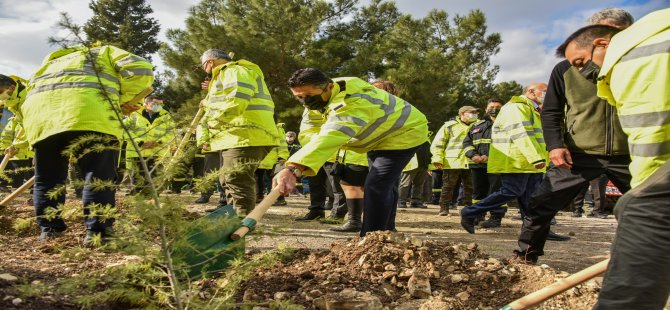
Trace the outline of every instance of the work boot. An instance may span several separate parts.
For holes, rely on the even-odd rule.
[[[563,235],[560,235],[550,230],[547,236],[546,240],[557,241],[567,241],[571,239],[571,237]]]
[[[503,216],[490,214],[489,220],[488,220],[481,222],[480,225],[483,228],[490,228],[501,227],[501,223]]]
[[[316,220],[320,218],[324,218],[325,217],[325,213],[323,210],[319,211],[310,210],[305,216],[298,218],[295,219],[295,221],[311,221]]]
[[[609,216],[608,215],[607,213],[595,212],[591,212],[586,216],[589,218],[594,218],[605,219]]]
[[[361,220],[364,207],[364,199],[360,198],[358,199],[346,199],[347,206],[348,212],[348,220],[343,226],[330,228],[331,231],[344,232],[359,232],[362,227],[362,222]]]
[[[194,202],[197,204],[201,204],[208,203],[210,198],[210,195],[202,193],[199,198]]]
[[[285,206],[288,204],[283,196],[281,196],[271,205],[274,206]]]
[[[461,225],[468,233],[473,234],[475,233],[475,226],[476,216],[467,216],[463,215],[461,210],[461,222],[460,220]]]
[[[576,211],[572,212],[570,216],[573,217],[578,218],[583,216],[583,211],[581,212]]]
[[[449,216],[449,206],[445,205],[441,205],[440,208],[440,210],[438,214],[440,216]]]

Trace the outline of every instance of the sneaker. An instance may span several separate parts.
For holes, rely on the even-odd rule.
[[[563,235],[560,235],[550,230],[546,238],[546,240],[557,241],[567,241],[571,239],[571,237]]]
[[[325,216],[325,212],[321,211],[309,211],[305,216],[298,218],[295,219],[295,221],[311,221],[316,220],[320,218],[324,218]]]
[[[39,237],[39,241],[47,241],[47,240],[56,238],[60,237],[64,235],[64,232],[62,231],[44,231],[43,233],[42,231]]]

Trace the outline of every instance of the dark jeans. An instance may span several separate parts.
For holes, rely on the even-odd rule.
[[[501,178],[499,174],[489,174],[486,167],[478,167],[476,168],[470,168],[472,179],[472,185],[473,191],[472,195],[474,204],[484,199],[489,195],[499,190],[501,186]],[[502,206],[498,208],[490,211],[493,216],[503,217],[507,211],[506,207]]]
[[[414,155],[418,147],[401,150],[389,150],[369,151],[367,154],[370,171],[365,183],[364,194],[364,215],[363,228],[359,234],[364,237],[367,232],[383,230],[395,230],[395,217],[399,195],[398,189],[401,173]]]
[[[472,205],[461,210],[461,215],[465,217],[474,217],[489,211],[498,210],[503,205],[513,200],[517,199],[522,214],[526,213],[527,206],[529,205],[530,198],[533,193],[538,187],[542,180],[542,173],[506,173],[500,174],[501,182],[501,186],[499,190],[491,194],[482,200]]]
[[[462,203],[466,206],[472,205],[472,188],[471,173],[469,169],[444,169],[442,178],[443,182],[442,190],[440,198],[440,206],[448,206],[454,203],[459,203],[458,199],[461,183],[463,186],[464,197]]]
[[[441,194],[441,189],[443,184],[442,180],[443,172],[442,170],[433,170],[432,173],[432,194],[431,203],[436,205],[440,203],[439,202]]]
[[[310,192],[310,203],[309,210],[317,212],[325,212],[325,204],[328,197],[327,187],[329,183],[333,191],[334,201],[333,208],[331,211],[333,216],[343,216],[347,213],[346,198],[340,184],[340,178],[336,176],[331,175],[330,171],[333,164],[332,162],[326,162],[318,171],[315,176],[308,177]]]
[[[267,189],[266,183],[267,176],[271,173],[272,169],[262,169],[258,168],[255,172],[256,189],[256,193],[257,199],[262,199],[264,196]]]
[[[565,169],[552,166],[548,170],[537,191],[533,194],[527,211],[524,217],[521,232],[518,240],[519,248],[514,251],[518,255],[527,259],[534,260],[544,254],[543,250],[549,230],[550,222],[557,212],[567,207],[582,188],[592,180],[604,174],[624,193],[630,189],[630,181],[631,177],[628,167],[630,160],[630,156],[598,156],[577,153],[572,154],[573,164],[572,169]]]
[[[59,195],[53,199],[49,198],[47,194],[50,190],[65,185],[67,178],[69,156],[65,156],[61,153],[76,139],[85,135],[95,134],[101,136],[109,136],[95,132],[85,131],[74,131],[56,134],[34,144],[35,156],[35,168],[34,203],[36,212],[37,222],[43,232],[48,231],[64,231],[67,227],[60,215],[57,211],[55,217],[51,219],[44,218],[48,208],[55,208],[65,202],[65,195]],[[102,219],[97,216],[89,216],[91,212],[90,205],[95,204],[115,206],[115,190],[110,188],[92,190],[90,183],[95,179],[111,182],[115,181],[118,155],[118,149],[88,153],[76,162],[84,177],[83,199],[85,220],[84,220],[87,230],[95,232],[102,232],[113,225],[114,219]],[[100,142],[90,141],[83,145],[82,149],[88,149]]]
[[[611,259],[604,278],[598,301],[594,309],[664,309],[670,293],[670,225],[670,161],[666,161],[656,172],[635,188],[629,191],[617,201],[614,212],[618,221],[618,226],[611,250]]]

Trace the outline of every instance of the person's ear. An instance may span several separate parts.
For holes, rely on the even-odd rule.
[[[605,48],[609,45],[610,39],[602,38],[597,38],[593,40],[593,44],[594,46],[598,46],[605,47]]]

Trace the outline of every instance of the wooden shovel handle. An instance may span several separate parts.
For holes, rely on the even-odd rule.
[[[250,219],[256,222],[260,221],[263,216],[272,205],[279,197],[281,194],[279,188],[280,187],[276,187],[246,216],[245,220]],[[251,229],[250,227],[244,225],[237,229],[231,236],[231,240],[237,240],[245,236]]]
[[[500,309],[505,310],[516,310],[527,309],[543,302],[571,288],[589,280],[605,272],[609,263],[609,259],[607,259],[569,276],[541,289],[516,300]]]
[[[27,181],[13,192],[2,200],[0,203],[0,206],[5,206],[10,202],[16,198],[18,196],[31,187],[32,187],[35,181],[35,177],[33,176],[32,178]]]
[[[0,172],[4,171],[8,163],[12,156],[9,156],[9,154],[5,154],[5,155],[3,158],[2,162],[0,162]],[[14,136],[14,140],[23,133],[23,127],[20,127],[18,131],[16,132]]]

